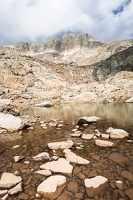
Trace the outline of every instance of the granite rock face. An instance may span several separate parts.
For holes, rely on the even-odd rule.
[[[12,45],[4,47],[0,47],[0,66],[1,70],[0,83],[1,81],[0,90],[1,99],[12,99],[15,105],[21,103],[29,104],[48,107],[56,104],[65,103],[70,103],[109,102],[132,102],[133,86],[133,50],[133,41],[129,40],[113,42],[106,42],[96,41],[93,37],[88,34],[68,34],[52,38],[45,42],[33,44],[29,44],[22,42]],[[48,101],[51,104],[44,104]],[[102,80],[104,82],[98,82]]]

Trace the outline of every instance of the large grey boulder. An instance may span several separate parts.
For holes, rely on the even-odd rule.
[[[54,175],[56,176],[52,176],[47,179],[40,184],[37,188],[37,193],[42,195],[43,196],[47,197],[47,198],[52,200],[57,198],[60,194],[64,188],[65,186],[66,181],[66,177],[61,175]]]
[[[84,180],[87,194],[89,197],[93,197],[106,191],[106,190],[108,186],[108,179],[102,176],[97,176],[93,178],[88,178]]]
[[[116,139],[114,138],[119,139],[120,139],[128,136],[129,134],[129,133],[122,129],[115,129],[111,127],[107,129],[106,132],[108,134],[110,134],[110,137]]]
[[[87,116],[83,116],[85,117],[80,117],[78,120],[77,125],[80,125],[92,123],[97,121],[101,118],[94,116],[89,117]]]
[[[19,176],[17,176],[11,173],[6,172],[2,174],[0,181],[0,188],[4,188],[2,189],[6,188],[4,189],[9,189],[16,185],[22,181],[22,178]]]
[[[0,112],[0,127],[8,130],[14,131],[19,129],[21,125],[21,121],[22,122],[20,118],[18,117],[16,117],[10,114],[5,114]]]

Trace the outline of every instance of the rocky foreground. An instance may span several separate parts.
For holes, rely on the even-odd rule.
[[[14,116],[8,113],[0,113],[0,138],[5,143],[0,143],[0,196],[2,200],[29,199],[34,199],[50,200],[54,199],[61,200],[87,200],[91,199],[110,200],[132,200],[133,194],[133,170],[132,166],[133,162],[132,147],[132,134],[120,128],[108,127],[107,122],[95,116],[85,116],[79,118],[76,124],[71,124],[65,123],[61,120],[57,119],[49,120],[44,120],[40,117],[20,116]],[[10,136],[15,133],[17,134],[17,139]]]

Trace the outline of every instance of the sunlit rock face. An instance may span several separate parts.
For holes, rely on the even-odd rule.
[[[54,106],[55,104],[70,103],[84,103],[119,102],[132,102],[133,86],[133,40],[110,42],[96,41],[90,34],[67,34],[51,38],[44,42],[32,44],[28,44],[24,42],[20,42],[14,45],[10,45],[5,47],[0,47],[0,66],[1,70],[0,83],[1,81],[0,90],[0,97],[3,99],[12,99],[15,105],[21,103],[29,104],[46,107]],[[45,102],[50,102],[47,104],[43,103]]]

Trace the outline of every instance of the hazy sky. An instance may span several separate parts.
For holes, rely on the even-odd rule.
[[[0,45],[9,44],[15,43],[20,41],[31,42],[43,41],[49,37],[67,32],[75,32],[88,33],[92,35],[95,39],[100,40],[104,40],[109,41],[133,38],[133,0],[0,0]]]

